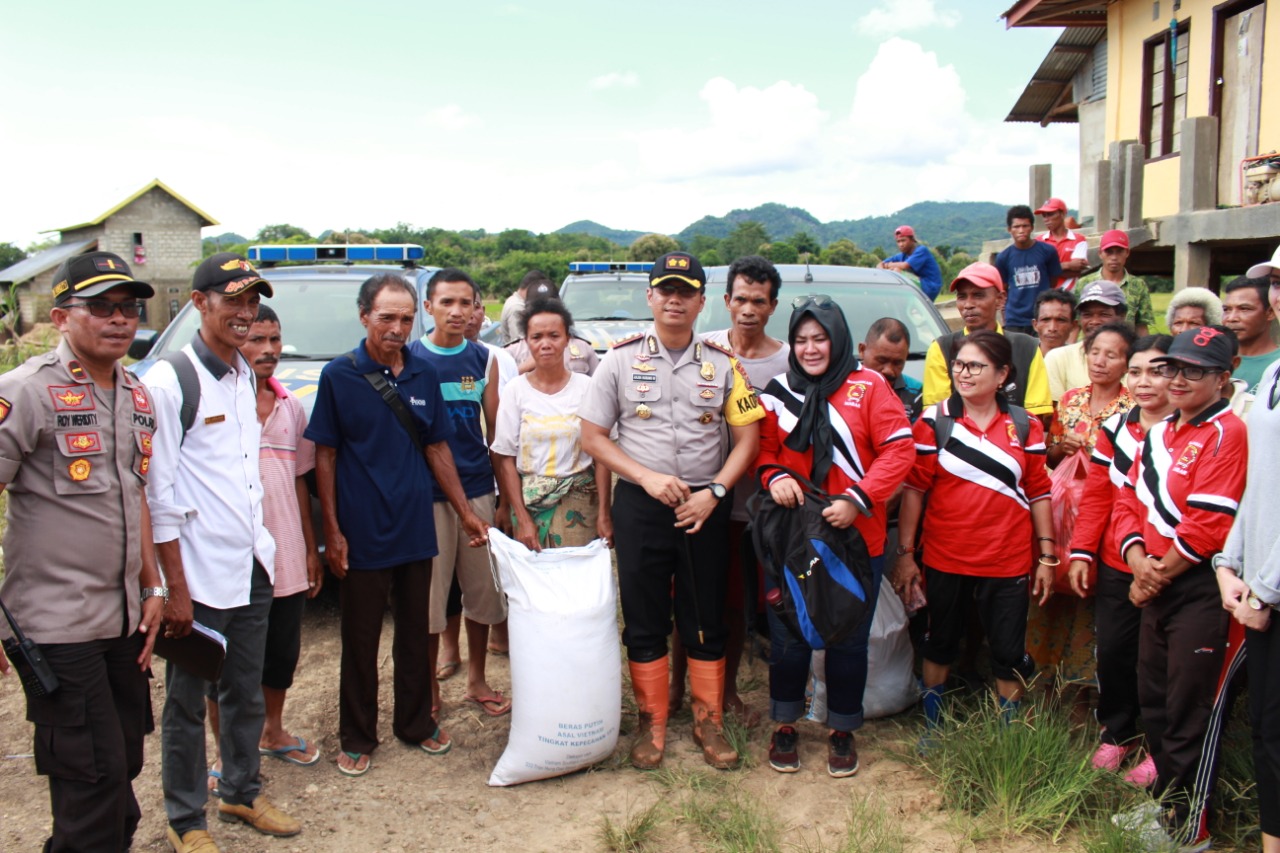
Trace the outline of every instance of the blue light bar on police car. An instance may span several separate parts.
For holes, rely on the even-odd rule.
[[[381,261],[402,263],[423,260],[425,253],[424,247],[414,244],[360,244],[340,245],[318,244],[292,244],[251,246],[248,250],[248,261],[260,263],[336,261],[341,262],[368,261]]]
[[[586,273],[649,273],[654,266],[654,262],[569,262],[569,268],[571,273],[581,274]]]

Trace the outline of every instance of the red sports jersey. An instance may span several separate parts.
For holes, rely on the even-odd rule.
[[[833,434],[833,463],[820,487],[829,495],[846,495],[871,512],[871,516],[859,515],[854,522],[873,557],[884,553],[887,501],[902,484],[915,459],[911,429],[898,396],[881,374],[858,365],[848,376],[843,386],[828,397],[828,414]],[[800,454],[783,443],[795,427],[803,400],[792,391],[784,374],[772,379],[759,397],[767,415],[761,423],[760,444],[756,465],[781,464],[808,476],[812,469],[812,447]],[[766,471],[762,480],[764,485],[785,475]]]
[[[921,537],[926,565],[946,572],[983,577],[1014,577],[1027,574],[1035,560],[1030,504],[1050,498],[1051,484],[1045,468],[1044,428],[1036,417],[1030,418],[1027,447],[1020,446],[1015,425],[1003,398],[999,398],[1001,411],[984,432],[965,413],[956,418],[950,439],[941,451],[936,445],[935,420],[939,405],[949,414],[963,411],[962,399],[955,395],[941,404],[928,407],[913,428],[917,458],[906,485],[929,495]]]
[[[1136,543],[1159,560],[1173,547],[1192,563],[1206,562],[1221,549],[1230,530],[1245,486],[1248,451],[1245,425],[1221,399],[1196,417],[1174,430],[1172,416],[1151,428],[1122,493],[1117,522],[1121,555]]]
[[[1046,231],[1037,236],[1036,239],[1054,246],[1058,254],[1059,260],[1064,265],[1077,257],[1087,258],[1087,239],[1083,233],[1067,229],[1066,235],[1060,239],[1054,238],[1051,232]],[[1074,290],[1078,277],[1065,273],[1053,284],[1055,288],[1070,291]]]
[[[1114,510],[1144,437],[1140,421],[1141,410],[1135,407],[1127,412],[1113,415],[1099,428],[1084,493],[1070,545],[1070,559],[1091,562],[1098,560],[1115,569],[1130,572],[1119,551]]]

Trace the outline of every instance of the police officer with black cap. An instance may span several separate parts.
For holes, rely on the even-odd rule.
[[[113,253],[93,252],[68,259],[54,272],[51,320],[63,337],[58,347],[0,376],[0,489],[9,493],[4,549],[5,575],[0,594],[24,634],[39,645],[59,684],[54,692],[41,695],[27,687],[27,719],[35,724],[35,761],[37,772],[48,777],[53,823],[45,851],[127,851],[141,815],[131,784],[143,766],[143,736],[153,729],[148,680],[151,652],[167,594],[157,567],[145,494],[155,422],[149,392],[120,363],[132,340],[145,299],[155,295],[151,285],[135,280],[128,265]],[[10,667],[0,653],[0,676]],[[0,619],[0,636],[8,636],[8,626]]]
[[[580,411],[583,448],[620,476],[613,503],[624,634],[640,718],[640,732],[630,758],[635,767],[652,770],[662,761],[668,711],[668,636],[671,630],[673,576],[675,620],[688,653],[695,722],[693,733],[707,763],[724,770],[737,761],[737,753],[722,735],[725,631],[722,617],[727,570],[729,512],[728,490],[744,474],[756,455],[763,412],[740,365],[729,351],[693,333],[694,322],[705,303],[706,276],[696,257],[677,251],[660,257],[651,269],[647,299],[655,321],[645,332],[618,342],[604,358],[592,378],[592,388]],[[616,425],[616,441],[609,436]]]

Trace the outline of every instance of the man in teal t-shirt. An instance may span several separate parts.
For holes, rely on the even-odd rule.
[[[1223,306],[1223,324],[1236,333],[1240,346],[1240,366],[1233,371],[1233,379],[1243,380],[1246,392],[1256,395],[1256,388],[1267,368],[1280,356],[1280,352],[1270,334],[1275,315],[1268,301],[1269,281],[1265,278],[1252,279],[1242,276],[1227,284],[1224,289]]]

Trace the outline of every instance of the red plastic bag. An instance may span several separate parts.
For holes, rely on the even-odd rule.
[[[1055,569],[1054,592],[1076,595],[1069,581],[1070,545],[1086,481],[1089,461],[1087,451],[1082,449],[1063,459],[1051,473],[1051,499],[1057,554],[1061,562]],[[1096,575],[1089,580],[1089,590],[1091,595],[1095,584]]]

